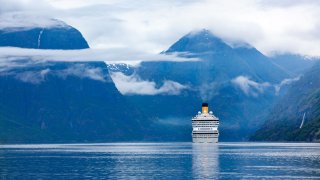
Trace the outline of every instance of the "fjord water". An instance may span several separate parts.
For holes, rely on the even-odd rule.
[[[59,179],[72,178],[77,179],[81,178],[90,179],[100,178],[141,179],[252,179],[320,179],[320,144],[312,143],[230,143],[208,144],[176,143],[107,143],[105,144],[45,144],[23,145],[0,145],[0,179],[20,178],[45,179]]]

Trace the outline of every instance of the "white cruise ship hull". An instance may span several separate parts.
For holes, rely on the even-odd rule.
[[[192,139],[193,143],[218,143],[219,132],[218,128],[219,124],[219,118],[218,118],[212,114],[214,113],[208,111],[208,104],[203,102],[202,107],[202,112],[198,112],[196,116],[192,118]]]
[[[204,137],[200,138],[194,138],[193,136],[192,141],[193,139],[193,143],[218,143],[218,138],[202,138]]]
[[[218,139],[219,135],[217,131],[209,131],[205,132],[193,131],[192,133],[192,137],[193,143],[218,143]]]

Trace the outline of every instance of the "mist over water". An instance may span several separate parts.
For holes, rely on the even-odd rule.
[[[320,176],[320,144],[296,143],[230,143],[208,144],[176,143],[110,143],[106,144],[67,144],[21,145],[0,145],[0,179],[18,178],[49,179],[47,178],[59,179],[72,178],[76,179],[81,178],[91,179],[98,178],[112,178],[129,179],[133,178],[144,179],[189,179],[193,178],[200,179],[253,179],[257,178],[262,179],[318,179]]]

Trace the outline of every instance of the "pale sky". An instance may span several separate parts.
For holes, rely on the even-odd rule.
[[[89,43],[91,49],[81,50],[42,50],[6,47],[0,48],[0,66],[6,67],[17,66],[12,60],[23,57],[30,57],[35,60],[80,61],[100,60],[105,61],[120,61],[128,63],[144,60],[171,60],[175,61],[198,60],[182,58],[175,55],[167,56],[158,53],[167,49],[182,36],[190,32],[206,28],[232,46],[238,43],[249,43],[268,56],[278,53],[291,53],[306,56],[320,56],[320,1],[316,0],[199,0],[195,1],[189,0],[68,0],[0,0],[0,29],[8,27],[49,27],[53,25],[48,19],[52,18],[61,20],[78,29]],[[119,91],[124,94],[179,94],[181,90],[191,87],[171,81],[166,81],[160,88],[156,88],[155,82],[142,80],[139,76],[126,76],[116,73],[111,75]],[[266,88],[275,86],[280,89],[282,82],[278,85],[272,85],[267,82],[257,83],[244,76],[240,76],[231,81],[242,89],[245,94],[255,96]],[[99,71],[92,69],[87,76],[99,80]],[[40,76],[40,83],[44,74],[50,71],[44,71]],[[26,78],[36,76],[30,75]],[[289,81],[284,79],[284,83]]]
[[[181,37],[191,31],[205,28],[210,30],[217,36],[232,44],[240,42],[247,42],[268,56],[277,53],[291,53],[309,56],[320,56],[320,1],[314,0],[211,0],[200,0],[196,1],[186,0],[134,0],[16,0],[0,0],[0,28],[6,25],[5,21],[16,23],[10,19],[18,14],[28,17],[23,23],[33,22],[44,23],[39,17],[46,17],[59,19],[77,28],[84,36],[92,49],[105,50],[115,49],[119,56],[124,57],[127,52],[143,54],[157,54],[166,49]],[[113,57],[118,55],[114,53]]]

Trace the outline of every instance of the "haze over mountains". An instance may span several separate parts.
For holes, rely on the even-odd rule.
[[[286,92],[291,82],[297,81],[300,74],[310,67],[314,63],[299,56],[294,56],[295,64],[289,67],[282,61],[288,61],[292,55],[286,55],[286,59],[280,56],[272,58],[267,57],[254,48],[246,44],[240,46],[229,45],[206,29],[187,34],[162,53],[167,54],[177,53],[184,57],[196,58],[200,61],[186,62],[163,61],[151,62],[142,62],[137,66],[132,66],[125,64],[106,64],[102,62],[34,62],[27,58],[13,61],[17,64],[13,67],[2,67],[0,71],[0,141],[9,143],[20,142],[96,142],[119,141],[191,141],[191,117],[195,115],[199,109],[202,102],[208,102],[211,110],[221,119],[220,134],[222,141],[233,141],[246,140],[258,129],[264,124],[270,110],[273,106]],[[13,30],[0,30],[0,45],[28,48],[51,49],[78,49],[89,48],[88,44],[79,31],[67,25],[61,25],[48,28],[17,28]]]
[[[319,75],[320,71],[320,64],[319,62],[302,76],[300,80],[294,83],[293,84],[288,91],[288,93],[282,98],[280,100],[268,116],[267,120],[263,126],[250,138],[256,141],[260,140],[267,141],[320,141],[320,83]]]
[[[130,79],[135,79],[135,83],[142,82],[154,82],[156,87],[161,88],[165,86],[165,82],[169,80],[180,84],[187,88],[182,89],[179,95],[171,95],[166,93],[156,94],[151,96],[148,94],[143,95],[140,91],[127,93],[126,88],[118,89],[126,94],[142,111],[150,117],[154,116],[159,122],[169,124],[174,121],[177,127],[187,124],[189,117],[194,116],[199,109],[199,104],[204,101],[209,103],[212,110],[221,120],[221,140],[244,140],[262,124],[269,109],[278,98],[287,84],[282,82],[285,78],[287,82],[297,79],[298,74],[294,72],[290,72],[277,64],[254,48],[247,45],[234,47],[230,46],[215,36],[207,30],[202,31],[194,32],[188,34],[179,40],[163,53],[182,53],[187,57],[199,58],[202,61],[194,62],[143,62],[138,67],[128,70],[127,66],[120,65],[117,70],[114,65],[109,65],[109,69],[115,82],[126,83],[133,83]],[[122,68],[126,77],[118,75]],[[185,137],[189,136],[187,131]],[[304,60],[300,59],[302,64]],[[149,108],[145,108],[147,104]]]

